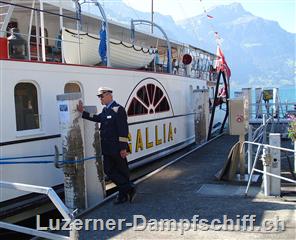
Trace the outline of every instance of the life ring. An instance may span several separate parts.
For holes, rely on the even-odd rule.
[[[244,118],[243,115],[240,114],[236,116],[236,121],[239,123],[243,122]]]
[[[189,54],[184,54],[182,60],[183,64],[186,65],[190,64],[192,61],[192,56]]]

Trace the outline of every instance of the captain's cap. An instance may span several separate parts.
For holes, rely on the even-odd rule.
[[[113,91],[111,88],[107,87],[102,87],[98,88],[97,92],[97,96],[99,96],[103,94],[104,93],[108,92],[112,93]]]

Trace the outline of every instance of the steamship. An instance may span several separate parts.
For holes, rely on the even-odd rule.
[[[59,124],[59,112],[56,96],[65,93],[80,92],[85,105],[96,106],[99,113],[102,109],[96,95],[96,89],[100,86],[107,86],[113,89],[116,101],[125,107],[128,116],[129,130],[129,141],[131,153],[127,158],[131,168],[147,163],[185,147],[196,142],[200,144],[208,139],[209,135],[216,130],[220,130],[226,113],[225,106],[217,107],[215,95],[223,85],[217,83],[217,74],[212,69],[218,59],[216,55],[193,46],[173,41],[111,21],[99,15],[82,10],[77,1],[7,1],[1,3],[1,26],[0,39],[1,48],[0,61],[1,77],[0,132],[1,166],[0,171],[1,181],[15,182],[35,185],[56,187],[63,184],[63,172],[54,166],[54,145],[61,146],[61,138]],[[1,189],[0,199],[2,206],[11,201],[24,197],[25,192],[6,189]],[[94,0],[95,7],[100,5]],[[97,34],[99,28],[103,34]]]

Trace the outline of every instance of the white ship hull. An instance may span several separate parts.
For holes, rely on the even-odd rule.
[[[149,49],[128,48],[129,44],[113,44],[122,42],[113,39],[124,40],[122,33],[126,36],[130,36],[130,29],[113,23],[109,23],[110,37],[110,54],[111,68],[92,67],[101,62],[98,52],[99,41],[96,34],[87,34],[92,37],[80,36],[80,40],[72,29],[73,35],[66,32],[64,27],[71,29],[75,28],[77,22],[64,17],[63,24],[59,25],[59,18],[44,21],[44,32],[48,33],[49,39],[35,37],[31,37],[28,45],[30,54],[29,61],[0,60],[1,75],[0,82],[0,160],[0,175],[2,181],[14,182],[44,186],[55,186],[64,183],[63,171],[54,167],[54,145],[60,146],[61,142],[59,126],[59,111],[57,105],[56,96],[68,92],[74,92],[80,90],[85,105],[97,106],[99,113],[102,109],[96,94],[96,89],[100,86],[107,86],[114,89],[114,97],[116,101],[125,107],[129,115],[128,119],[130,135],[130,145],[132,152],[128,157],[129,165],[133,167],[155,159],[189,145],[195,141],[196,123],[194,107],[194,89],[208,89],[209,73],[208,67],[216,56],[196,48],[190,49],[200,53],[200,70],[192,70],[189,65],[180,65],[177,75],[171,74],[166,74],[166,54],[160,56],[159,63],[152,71],[158,71],[159,73],[144,71],[122,70],[122,68],[134,69],[144,67],[152,61],[153,54],[145,53]],[[133,103],[134,99],[139,99],[138,91],[149,85],[153,85],[161,95],[157,101],[147,102],[147,113],[139,115],[129,114],[129,110]],[[27,8],[22,11],[13,11],[12,20],[17,22],[21,33],[27,33],[31,17],[31,11]],[[166,41],[151,35],[141,32],[136,32],[137,46],[155,46],[156,41],[161,46],[166,46]],[[98,31],[99,18],[90,14],[86,14],[82,23],[82,35],[86,32],[94,33]],[[1,202],[21,196],[27,193],[2,188],[0,196]],[[21,84],[33,86],[36,99],[33,106],[29,94],[25,96],[22,88],[15,90]],[[172,47],[176,49],[174,57],[180,59],[188,50],[178,43],[171,42]],[[218,110],[215,115],[214,125],[218,122],[222,122],[225,112]],[[62,28],[62,49],[57,50],[60,39],[51,37],[60,34]],[[66,14],[74,13],[75,9],[69,5],[64,9]],[[166,98],[165,111],[157,104]],[[208,105],[198,112],[209,114]],[[35,32],[39,22],[35,19]],[[41,161],[47,161],[51,163],[37,163]],[[54,8],[50,0],[49,7]],[[32,31],[31,36],[38,34]],[[57,63],[65,60],[65,64]],[[202,129],[207,129],[208,123]],[[30,62],[35,60],[44,62]],[[12,60],[14,55],[9,55]],[[204,102],[209,102],[207,97]]]
[[[148,72],[121,70],[59,64],[34,63],[4,60],[0,60],[1,68],[1,103],[0,107],[1,117],[1,158],[20,158],[12,161],[53,161],[53,156],[38,158],[21,158],[25,156],[48,155],[54,154],[54,145],[60,145],[59,119],[56,99],[56,95],[63,94],[67,83],[77,83],[81,90],[85,105],[96,105],[99,113],[102,109],[96,94],[96,89],[100,86],[108,86],[114,89],[114,97],[116,101],[125,107],[127,111],[132,100],[140,87],[151,83],[162,90],[169,103],[169,111],[133,116],[128,117],[132,153],[128,157],[129,163],[134,166],[152,160],[186,146],[195,141],[195,132],[192,96],[192,90],[198,88],[207,88],[206,81],[173,75],[160,74]],[[46,186],[53,186],[63,183],[63,171],[55,168],[53,163],[48,164],[21,164],[1,165],[0,172],[2,181],[16,182]],[[15,87],[19,82],[32,83],[37,88],[40,128],[32,130],[17,131],[16,126],[15,100],[14,93]],[[25,194],[24,192],[1,189],[1,202]],[[141,133],[142,147],[137,146],[139,132]]]

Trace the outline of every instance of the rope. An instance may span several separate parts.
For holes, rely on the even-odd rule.
[[[56,155],[50,154],[48,155],[42,155],[28,156],[18,157],[14,157],[0,158],[0,161],[13,160],[19,159],[34,158],[39,158],[48,157],[52,157]],[[62,154],[59,155],[62,156]]]
[[[21,161],[15,162],[17,161],[11,161],[9,162],[0,162],[0,165],[8,165],[25,164],[44,164],[55,163],[55,161]],[[94,156],[90,157],[84,158],[83,159],[73,160],[62,160],[58,161],[58,163],[63,164],[72,164],[81,163],[85,161],[96,159],[96,157]],[[30,157],[33,158],[38,156],[24,156],[26,157],[8,158],[2,158],[1,160],[21,159],[30,158]],[[39,157],[43,157],[54,156],[56,155],[41,155]],[[61,153],[60,155],[62,155]]]

